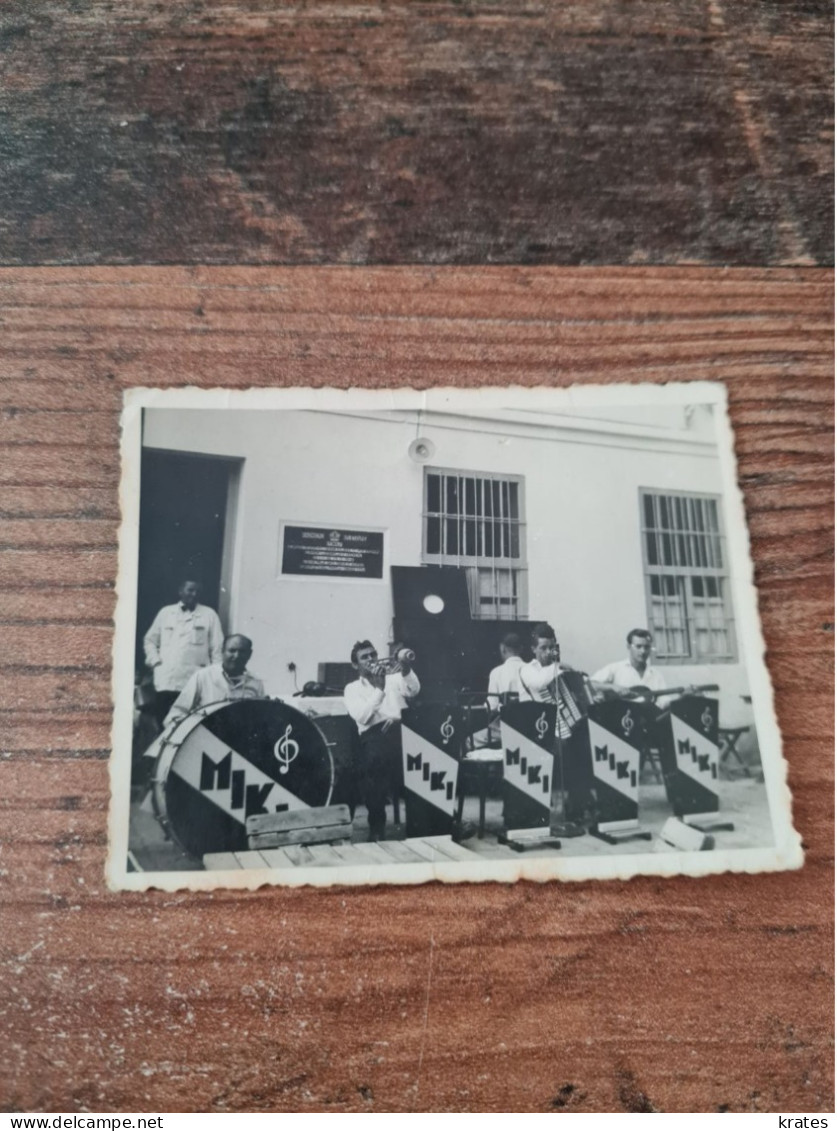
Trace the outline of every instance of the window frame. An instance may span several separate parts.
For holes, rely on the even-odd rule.
[[[647,619],[655,645],[654,663],[659,666],[733,664],[738,662],[738,647],[730,585],[729,561],[721,495],[709,493],[640,486],[638,490],[641,547]],[[653,577],[673,577],[676,590],[682,585],[681,597],[688,654],[661,653],[657,645],[657,631],[654,614],[654,601],[660,598],[651,592]],[[724,654],[699,654],[697,647],[697,618],[694,612],[701,602],[708,611],[710,600],[720,600],[723,613],[723,630],[726,636],[727,650]],[[698,513],[706,515],[703,531],[690,525],[665,527],[659,521],[659,499],[701,504],[700,512],[688,505],[688,510],[692,518]],[[671,564],[650,562],[648,548],[648,534],[655,534],[660,548],[660,537],[666,529],[671,531],[670,537],[679,544],[671,556],[676,559],[682,555],[689,560],[689,565],[676,560]],[[693,592],[693,578],[713,579],[717,582],[719,597],[712,598],[706,592],[699,598]],[[655,526],[648,526],[646,516],[646,497],[652,497]],[[716,528],[709,523],[710,510],[702,505],[710,502],[714,504]],[[701,556],[712,565],[693,564]],[[713,632],[713,626],[709,622],[702,631]],[[716,540],[708,543],[700,544],[703,538]],[[675,513],[678,508],[676,502],[672,509]],[[665,556],[657,552],[658,559]]]
[[[428,466],[423,469],[422,504],[422,565],[453,566],[467,571],[472,620],[526,620],[528,605],[528,572],[526,538],[527,525],[524,475]],[[464,509],[453,516],[447,508],[446,481],[450,478],[457,479],[460,500],[465,492],[464,481],[469,480],[485,483],[515,484],[517,488],[517,516],[493,513],[493,497],[490,513],[477,514],[475,492],[473,516]],[[514,547],[513,527],[516,532],[517,556],[485,554],[485,529],[478,531],[478,523],[506,523],[509,551]],[[492,571],[492,594],[491,613],[483,612],[479,587],[480,571]],[[429,521],[433,518],[439,518],[440,551],[432,554],[428,547]],[[455,519],[458,525],[456,553],[447,552],[445,523]],[[467,554],[462,547],[466,539],[465,523],[471,519],[474,523],[475,549],[482,549],[482,553]],[[439,510],[430,510],[429,485],[431,475],[440,478]],[[512,594],[512,605],[504,610],[498,575],[508,576]],[[510,492],[506,509],[511,510],[511,496]],[[483,487],[483,506],[486,501],[486,493]],[[499,496],[503,504],[502,486]]]

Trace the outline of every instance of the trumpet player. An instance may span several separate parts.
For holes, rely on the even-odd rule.
[[[360,751],[359,772],[361,794],[369,816],[369,839],[373,841],[383,839],[385,831],[387,794],[398,779],[401,760],[400,725],[401,713],[420,691],[420,682],[412,666],[416,655],[405,647],[396,648],[390,660],[380,662],[374,645],[368,640],[356,642],[351,653],[351,662],[360,677],[344,688],[344,700],[347,711],[358,726]]]

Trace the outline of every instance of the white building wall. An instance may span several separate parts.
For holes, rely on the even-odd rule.
[[[676,407],[669,419],[658,414],[650,427],[597,424],[586,418],[469,421],[466,426],[452,417],[416,418],[415,413],[398,413],[386,419],[310,412],[225,412],[209,410],[149,410],[145,416],[144,443],[148,447],[242,458],[229,631],[241,631],[254,638],[253,670],[265,680],[270,694],[287,694],[295,688],[287,663],[296,663],[298,684],[316,677],[318,660],[347,661],[353,641],[368,636],[383,649],[390,636],[392,614],[388,566],[421,564],[424,467],[411,461],[406,450],[419,431],[435,443],[431,467],[524,476],[530,619],[547,619],[556,627],[566,661],[588,672],[625,654],[625,632],[647,622],[640,536],[639,487],[722,494],[709,410],[699,408],[689,422]],[[283,522],[384,530],[387,556],[383,580],[290,577],[280,575],[280,529]],[[719,682],[723,688],[721,712],[725,723],[747,715],[739,696],[748,689],[742,664],[666,670],[673,682]]]

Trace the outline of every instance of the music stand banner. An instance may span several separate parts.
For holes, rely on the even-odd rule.
[[[638,707],[626,701],[612,700],[591,706],[586,726],[590,760],[597,802],[597,827],[601,833],[638,828],[639,788],[639,775],[643,727]]]
[[[401,731],[407,838],[452,834],[457,792],[459,760],[463,730],[462,713],[459,709],[439,704],[428,704],[403,711]]]
[[[556,705],[529,702],[507,704],[501,710],[500,720],[501,738],[504,752],[503,767],[504,822],[506,829],[525,829],[549,826],[553,785]]]
[[[719,768],[718,733],[718,702],[703,696],[693,695],[683,697],[673,703],[661,720],[659,726],[659,742],[668,798],[676,817],[716,814],[719,809],[718,778]]]

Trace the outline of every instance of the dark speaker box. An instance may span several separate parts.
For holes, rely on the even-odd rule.
[[[463,571],[455,567],[426,566],[422,567],[392,567],[391,573],[394,615],[397,621],[425,621],[429,623],[464,623],[471,620],[466,578]],[[440,597],[445,605],[441,613],[432,613],[425,608],[424,600],[430,596]]]
[[[357,679],[357,672],[350,662],[327,662],[318,664],[318,681],[336,693],[341,694],[347,684]]]

